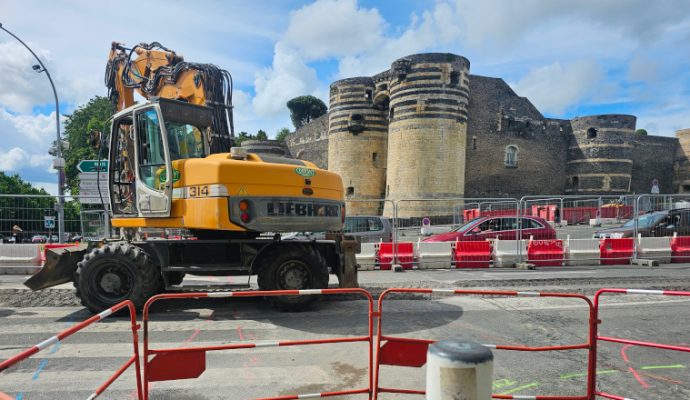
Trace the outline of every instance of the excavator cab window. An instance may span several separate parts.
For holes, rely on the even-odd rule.
[[[136,202],[135,179],[133,129],[131,117],[124,117],[114,121],[111,137],[112,141],[109,148],[110,152],[110,170],[112,186],[111,191],[113,213],[117,215],[127,215],[136,214]]]
[[[165,125],[167,133],[171,160],[185,159],[190,158],[202,158],[206,156],[204,136],[199,128],[193,125],[184,123],[170,121],[166,121]]]
[[[152,108],[137,115],[137,119],[139,135],[139,175],[142,182],[151,189],[160,190],[161,182],[160,176],[166,168],[165,153],[165,149],[162,140],[162,134],[156,109]],[[171,145],[171,155],[174,153]]]

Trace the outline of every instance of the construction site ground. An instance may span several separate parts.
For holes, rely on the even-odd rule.
[[[382,330],[387,335],[431,339],[462,338],[486,344],[543,346],[587,342],[587,307],[582,300],[529,297],[457,297],[418,294],[392,297],[384,302]],[[197,379],[152,383],[151,399],[246,399],[367,387],[368,353],[365,343],[352,343],[237,350],[207,353],[207,371]],[[336,296],[317,303],[310,312],[280,313],[261,299],[221,299],[185,300],[162,303],[151,316],[151,348],[161,348],[367,335],[367,303],[352,296]],[[365,271],[358,273],[361,286],[376,295],[387,287],[417,287],[574,292],[591,296],[600,287],[690,290],[690,265],[676,264],[657,267],[611,266],[544,268],[533,270],[497,269],[475,270],[420,270],[397,273],[389,271]],[[85,399],[122,364],[132,351],[127,317],[111,317],[0,374],[0,389],[20,399]],[[600,343],[597,384],[601,390],[634,399],[690,399],[690,354],[608,343]],[[70,284],[34,294],[21,286],[27,275],[0,275],[0,359],[6,358],[91,315],[80,305]],[[532,353],[495,350],[494,393],[518,395],[584,395],[587,360],[586,350]],[[690,299],[642,295],[606,295],[602,300],[600,335],[680,345],[690,344]],[[381,386],[397,388],[424,389],[425,368],[381,366]],[[136,399],[133,372],[127,371],[101,398]],[[189,277],[187,283],[218,282],[229,278]],[[382,399],[423,397],[403,395],[380,395]],[[366,394],[341,398],[364,399]],[[247,277],[231,277],[235,283]]]

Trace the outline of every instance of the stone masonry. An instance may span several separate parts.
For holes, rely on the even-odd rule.
[[[690,129],[678,131],[675,138],[635,135],[636,117],[631,115],[602,115],[578,117],[568,120],[545,118],[528,99],[517,95],[502,79],[469,74],[470,62],[464,57],[447,53],[426,53],[408,56],[394,61],[390,69],[374,76],[343,79],[331,84],[329,113],[288,136],[287,144],[292,156],[308,160],[342,175],[348,199],[387,199],[520,197],[526,195],[598,194],[617,195],[649,192],[654,179],[658,180],[661,193],[690,192]],[[399,217],[416,217],[446,214],[452,203],[409,201],[399,208]],[[382,214],[391,216],[392,210],[375,201],[348,203],[350,215]]]

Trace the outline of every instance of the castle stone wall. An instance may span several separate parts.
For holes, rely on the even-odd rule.
[[[286,137],[286,143],[290,152],[292,157],[313,162],[320,168],[328,170],[328,114],[326,114],[301,127],[294,132]]]
[[[646,193],[650,193],[653,180],[657,180],[659,184],[660,193],[674,193],[676,189],[673,176],[674,166],[678,149],[678,140],[672,137],[644,136],[635,134],[634,137],[634,146],[632,154],[633,165],[632,168],[631,193],[641,194]]]
[[[689,157],[690,153],[690,129],[677,130],[675,134],[678,141],[678,144],[675,159],[674,190],[679,193],[690,193],[690,161]]]
[[[564,177],[566,158],[566,145],[570,129],[570,121],[544,119],[542,115],[526,98],[518,96],[502,79],[470,75],[470,93],[466,157],[466,173],[465,196],[471,198],[502,197],[520,197],[524,195],[551,193],[562,193],[565,185]],[[517,149],[517,165],[506,165],[506,151],[510,145]]]

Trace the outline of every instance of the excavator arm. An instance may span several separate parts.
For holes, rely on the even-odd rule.
[[[213,111],[211,146],[211,153],[229,152],[234,138],[234,132],[232,108],[232,78],[228,71],[220,69],[216,65],[185,62],[182,56],[156,42],[150,44],[142,43],[130,49],[117,42],[112,42],[105,74],[105,83],[109,91],[109,98],[117,112],[134,104],[134,91],[146,99],[157,97],[179,100],[198,105],[210,107]]]

